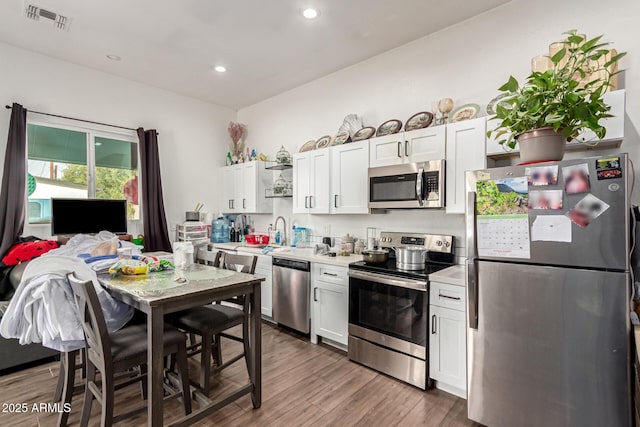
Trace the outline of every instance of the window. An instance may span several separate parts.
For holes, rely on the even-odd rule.
[[[30,122],[27,127],[28,189],[28,203],[27,210],[29,223],[49,223],[51,219],[51,198],[81,198],[126,199],[128,220],[140,219],[140,207],[138,197],[138,145],[133,135],[112,134],[105,132],[46,123]]]

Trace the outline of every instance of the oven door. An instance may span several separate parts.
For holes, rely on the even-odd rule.
[[[428,318],[428,301],[427,282],[364,272],[353,270],[349,270],[349,333],[370,341],[426,360]]]
[[[444,206],[444,184],[443,180],[444,160],[380,167],[369,169],[369,208],[391,209],[396,208],[440,208]]]

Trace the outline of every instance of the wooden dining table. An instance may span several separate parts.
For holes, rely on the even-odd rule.
[[[212,401],[197,389],[192,388],[195,399],[200,405],[199,409],[169,425],[174,426],[182,426],[191,425],[246,394],[250,394],[254,408],[259,408],[261,404],[261,315],[260,286],[264,278],[201,264],[195,264],[187,269],[156,272],[143,276],[113,276],[102,274],[98,275],[100,283],[115,298],[145,313],[147,317],[148,365],[148,426],[163,426],[163,335],[165,315],[171,313],[246,294],[249,299],[249,350],[248,358],[249,374],[249,383]]]

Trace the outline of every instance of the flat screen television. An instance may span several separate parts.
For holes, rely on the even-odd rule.
[[[109,231],[115,234],[126,234],[127,228],[126,200],[94,199],[72,199],[52,198],[51,202],[52,220],[51,218],[52,235],[93,234],[104,230]]]

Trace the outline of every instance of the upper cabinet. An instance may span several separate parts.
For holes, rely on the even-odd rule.
[[[323,149],[293,154],[293,213],[320,213],[328,214],[330,211],[329,203],[330,195],[330,157],[329,150]]]
[[[486,118],[480,118],[453,123],[446,125],[446,213],[464,213],[466,196],[465,191],[465,171],[482,169],[486,169],[485,139],[486,141]]]
[[[331,159],[331,201],[330,212],[334,214],[351,214],[368,213],[368,205],[369,185],[368,174],[369,152],[369,140],[330,147]]]
[[[585,131],[568,143],[567,141],[566,150],[581,150],[600,147],[607,148],[619,144],[624,137],[625,106],[626,100],[626,90],[616,90],[618,91],[608,92],[603,95],[603,99],[611,108],[610,113],[613,117],[602,120],[602,124],[607,129],[605,137],[601,140],[590,130]],[[492,137],[487,137],[486,144],[487,156],[495,158],[504,157],[508,157],[519,153],[518,147],[511,149],[497,143],[496,138]],[[498,126],[499,120],[492,120],[488,116],[487,125],[487,130],[493,130]]]
[[[270,213],[274,210],[272,200],[265,198],[265,187],[273,180],[271,171],[265,170],[265,163],[253,161],[229,166],[223,168],[223,200],[222,211],[226,213]]]
[[[435,126],[431,127],[374,138],[370,139],[369,167],[373,167],[393,165],[418,162],[441,159],[445,157],[445,126]]]
[[[353,214],[368,213],[368,184],[369,140],[354,143],[344,144],[328,148],[293,154],[293,213],[338,214]]]

